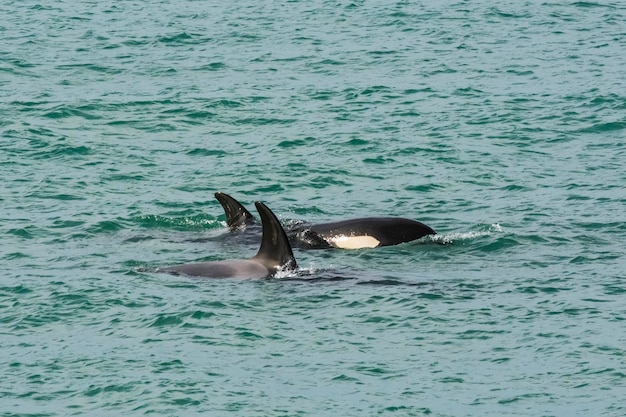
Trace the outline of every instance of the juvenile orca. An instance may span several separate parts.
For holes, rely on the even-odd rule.
[[[420,222],[411,219],[390,217],[372,217],[368,218],[360,218],[330,223],[314,224],[298,224],[288,230],[289,239],[293,245],[309,248],[326,248],[331,247],[349,249],[370,248],[382,246],[389,246],[416,240],[425,236],[437,234],[432,228]],[[218,192],[214,195],[223,207],[226,214],[227,224],[231,229],[243,229],[255,223],[254,217],[234,198],[226,194]]]
[[[190,264],[186,264],[157,269],[157,272],[163,272],[178,275],[183,275],[195,277],[224,278],[234,277],[241,278],[263,278],[271,276],[280,270],[294,270],[298,267],[284,230],[273,212],[262,202],[256,202],[255,205],[260,215],[262,224],[262,236],[260,248],[255,256],[249,259],[235,260],[228,260]]]

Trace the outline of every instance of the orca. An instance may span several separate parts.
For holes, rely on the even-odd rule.
[[[416,240],[428,235],[435,235],[436,233],[432,228],[418,221],[406,218],[386,217],[368,217],[321,224],[296,224],[288,229],[288,237],[292,245],[305,248],[334,248],[353,249],[370,248],[395,245]],[[255,224],[255,219],[236,199],[224,193],[218,192],[214,195],[224,209],[228,226],[234,230],[242,230]]]
[[[249,259],[237,259],[179,265],[157,269],[156,272],[160,272],[193,277],[222,278],[266,278],[274,275],[279,271],[293,271],[298,267],[287,237],[279,221],[271,210],[261,202],[256,202],[255,205],[260,215],[262,224],[262,235],[260,247],[257,254]]]
[[[428,235],[436,234],[434,230],[425,224],[411,219],[390,217],[371,217],[369,218],[360,218],[330,223],[316,224],[311,225],[309,230],[317,235],[334,247],[346,249],[372,248],[382,246],[391,246],[416,240]]]

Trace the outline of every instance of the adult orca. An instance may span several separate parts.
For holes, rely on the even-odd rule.
[[[349,249],[370,248],[395,245],[416,240],[425,236],[437,234],[432,228],[420,222],[411,219],[390,217],[369,217],[322,224],[298,224],[288,229],[289,239],[293,245],[308,248],[326,248],[331,247]],[[232,229],[243,229],[255,223],[254,217],[234,198],[224,193],[218,192],[214,195],[226,212],[227,225]]]
[[[226,278],[232,277],[241,278],[264,278],[274,275],[279,271],[289,271],[297,269],[297,264],[287,237],[280,223],[272,211],[262,202],[256,202],[255,205],[260,215],[262,224],[262,236],[260,248],[255,256],[249,259],[216,261],[181,265],[157,269],[157,272],[163,272],[178,275],[184,275],[193,277]]]

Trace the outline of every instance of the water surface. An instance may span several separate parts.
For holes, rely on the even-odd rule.
[[[239,416],[623,416],[626,385],[624,254],[625,211],[626,8],[619,2],[523,2],[509,6],[485,2],[242,2],[136,1],[118,3],[9,1],[0,6],[0,122],[1,230],[0,321],[0,412],[5,416],[130,415]],[[353,251],[296,251],[299,273],[265,280],[195,280],[141,271],[177,263],[253,256],[255,245],[229,235],[214,191],[228,192],[251,209],[261,199],[285,222],[324,222],[364,216],[403,216],[423,221],[439,232],[435,238],[392,247]]]

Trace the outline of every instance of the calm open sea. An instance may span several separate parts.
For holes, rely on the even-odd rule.
[[[0,3],[0,266],[0,416],[404,416],[625,416],[626,409],[626,4],[622,1],[396,1],[193,1],[7,1]],[[423,221],[439,232],[435,238],[381,249],[294,251],[301,270],[295,275],[263,280],[198,280],[141,271],[191,261],[252,257],[257,248],[244,240],[230,238],[214,191],[228,192],[252,210],[257,199],[264,202],[284,221],[326,222],[365,216],[403,216]]]

